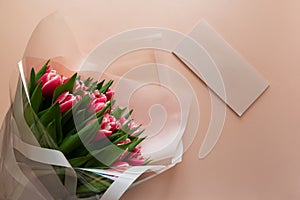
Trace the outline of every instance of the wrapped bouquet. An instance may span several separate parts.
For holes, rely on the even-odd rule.
[[[194,108],[192,120],[188,122],[191,106],[197,105],[190,87],[181,75],[167,67],[155,64],[142,65],[128,72],[124,76],[117,73],[121,70],[109,72],[110,76],[104,80],[93,67],[99,68],[105,59],[112,58],[107,54],[114,52],[112,48],[107,52],[100,50],[104,45],[97,48],[91,53],[82,65],[82,71],[66,68],[66,60],[70,61],[77,54],[72,51],[74,46],[64,48],[71,51],[72,57],[64,52],[50,53],[46,50],[52,50],[55,45],[50,42],[46,44],[40,41],[40,33],[47,33],[46,29],[57,22],[55,17],[50,16],[50,25],[47,20],[42,22],[36,29],[44,31],[35,31],[26,49],[23,60],[19,62],[19,74],[17,88],[13,87],[11,95],[11,104],[1,128],[0,135],[0,175],[1,179],[0,188],[0,199],[93,199],[112,200],[119,199],[127,189],[148,179],[176,165],[181,159],[183,152],[190,144],[197,130],[199,112]],[[148,37],[126,39],[126,46],[129,42],[138,43],[153,43],[153,38],[157,39],[157,35],[150,32]],[[133,94],[136,88],[142,88],[138,99],[134,104],[135,111],[126,108],[128,104],[127,97]],[[152,126],[142,126],[145,122],[139,115],[132,116],[137,112],[146,115],[149,109]],[[54,30],[63,30],[62,34],[67,32],[64,26],[58,22]],[[183,144],[183,135],[189,122],[189,132]],[[114,47],[122,46],[114,41]],[[62,44],[65,40],[57,39]],[[46,61],[49,56],[53,59]],[[45,51],[44,46],[48,47]]]
[[[1,177],[5,179],[9,176],[14,176],[16,187],[8,189],[3,185],[4,198],[23,199],[32,198],[59,199],[98,198],[104,194],[115,180],[119,179],[122,174],[134,166],[142,167],[150,163],[150,159],[142,157],[141,150],[141,142],[146,138],[140,136],[144,130],[131,117],[133,110],[128,110],[115,105],[114,92],[111,88],[113,81],[93,81],[91,77],[83,80],[76,73],[69,78],[59,74],[56,70],[52,69],[48,60],[36,73],[32,67],[28,83],[19,81],[13,105],[7,115],[1,131],[2,141],[1,154]],[[133,171],[127,174],[125,188],[121,193],[117,192],[116,198],[125,191],[140,174]],[[8,166],[10,165],[21,168],[12,174]],[[116,192],[111,193],[103,199],[114,199],[111,194],[116,195]],[[23,183],[21,179],[24,175],[31,178]],[[16,161],[11,161],[10,150],[14,155]],[[146,167],[142,170],[143,172],[150,168]],[[47,187],[41,190],[41,186]],[[132,175],[137,177],[132,179]],[[8,183],[13,183],[7,179]]]

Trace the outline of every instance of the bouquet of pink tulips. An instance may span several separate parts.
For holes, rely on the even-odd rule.
[[[62,76],[52,69],[47,61],[43,67],[37,72],[32,68],[28,85],[29,100],[27,104],[24,104],[24,116],[27,123],[41,147],[58,150],[62,152],[72,167],[76,169],[86,168],[112,170],[121,172],[132,166],[139,166],[148,164],[150,159],[145,159],[141,154],[141,148],[140,144],[145,138],[139,136],[144,131],[130,118],[132,110],[128,111],[115,105],[115,100],[113,99],[114,91],[110,88],[113,82],[112,80],[105,83],[104,80],[100,82],[94,81],[90,78],[83,80],[75,74],[71,77]],[[78,197],[84,197],[102,193],[110,186],[113,181],[113,177],[96,174],[86,171],[84,181],[78,177],[76,193]],[[60,167],[55,167],[55,171],[63,183],[66,175],[65,170]]]
[[[81,49],[82,45],[77,43],[69,26],[59,14],[52,14],[42,20],[33,32],[22,58],[18,64],[20,76],[14,76],[11,83],[10,92],[11,103],[0,129],[0,186],[0,199],[14,199],[23,200],[34,199],[53,200],[57,199],[106,200],[118,200],[129,189],[173,167],[182,160],[183,153],[190,145],[198,130],[199,115],[197,99],[189,83],[180,72],[167,65],[174,61],[160,64],[162,58],[157,50],[165,49],[171,54],[171,43],[178,39],[178,32],[174,35],[168,30],[154,28],[136,29],[123,32],[107,39],[99,37],[94,41],[103,41],[96,45],[89,42],[87,47],[96,47],[90,53],[88,49]],[[146,123],[147,129],[144,133],[141,125],[133,120],[133,116],[140,122]],[[130,103],[136,111],[132,116],[132,110],[125,108]],[[102,81],[95,77],[110,77]],[[78,71],[74,75],[69,71]],[[52,58],[51,62],[44,59]]]

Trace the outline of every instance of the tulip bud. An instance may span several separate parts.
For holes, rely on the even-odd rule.
[[[101,109],[105,107],[107,100],[106,96],[103,94],[99,93],[99,91],[97,90],[93,91],[95,92],[89,93],[89,95],[92,100],[89,104],[89,111],[92,112],[97,112],[101,110]]]
[[[112,133],[112,131],[103,129],[99,129],[95,137],[94,136],[94,141],[98,141],[102,139],[111,135]]]
[[[132,152],[131,151],[127,159],[126,160],[130,165],[135,166],[139,166],[145,163],[145,160],[141,154],[140,148],[142,147],[135,147]]]
[[[89,108],[88,108],[90,112],[95,112],[95,113],[99,111],[103,108],[105,107],[106,103],[102,101],[100,100],[102,99],[93,99],[89,104]]]
[[[114,94],[114,91],[109,88],[106,92],[105,94],[107,98],[107,100],[110,100]]]
[[[128,138],[125,140],[120,141],[117,145],[122,145],[127,144],[132,141]]]
[[[100,90],[97,90],[93,91],[91,94],[90,92],[90,97],[93,99],[97,99],[101,102],[105,102],[103,103],[107,102],[107,97],[103,94],[98,91]]]
[[[50,70],[50,69],[49,65],[46,70],[46,73],[39,79],[37,83],[42,83],[42,95],[47,98],[51,97],[53,94],[55,89],[59,86],[68,81],[69,79],[60,75],[54,70]]]
[[[121,116],[123,117],[119,117],[121,118],[117,121],[117,127],[118,129],[122,128],[123,125],[126,121],[125,117]]]
[[[113,164],[111,169],[116,171],[119,172],[123,172],[129,168],[131,166],[126,162],[118,161]]]
[[[79,101],[81,97],[79,95],[75,96],[72,94],[68,92],[65,92],[58,96],[58,97],[55,102],[56,103],[58,102],[60,106],[61,112],[63,114],[68,111],[68,110],[72,108],[73,105]]]
[[[130,135],[134,136],[134,135],[139,133],[141,130],[136,128],[140,127],[133,121],[132,121],[128,124],[128,128],[131,130],[138,129],[136,130]]]
[[[97,141],[103,138],[110,136],[116,128],[116,119],[112,116],[107,113],[103,116],[103,117],[102,121],[100,125],[99,130],[97,134],[94,139],[94,141]]]

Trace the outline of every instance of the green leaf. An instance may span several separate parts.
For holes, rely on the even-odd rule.
[[[108,81],[103,87],[100,88],[102,89],[99,89],[99,92],[105,94],[109,87],[113,84],[113,80]]]
[[[92,81],[93,79],[89,77],[87,79],[83,81],[85,85],[85,86],[89,86],[89,85]]]
[[[103,119],[103,116],[102,116],[98,118],[98,123],[101,124]]]
[[[31,98],[30,97],[31,105],[32,107],[36,114],[37,113],[38,113],[40,106],[42,102],[43,97],[42,94],[41,87],[42,89],[42,83],[39,83],[38,85],[33,92]]]
[[[73,151],[74,149],[79,148],[82,146],[82,139],[83,141],[83,142],[88,143],[94,138],[98,130],[99,126],[99,124],[97,120],[96,120],[91,123],[85,126],[76,134],[72,135],[71,134],[64,138],[64,139],[62,143],[59,148],[63,153],[67,155]]]
[[[74,87],[75,82],[77,74],[76,72],[67,82],[57,87],[54,92],[52,100],[52,103],[55,102],[55,101],[59,95],[63,94],[62,93],[67,91],[72,92]]]
[[[145,138],[137,138],[133,141],[132,141],[128,147],[128,151],[130,151],[131,152],[138,144],[142,142]]]
[[[64,139],[59,148],[60,151],[65,155],[67,155],[75,149],[79,147],[80,147],[81,143],[81,141],[77,134],[72,135],[68,134]]]
[[[49,109],[44,109],[46,110],[43,110],[39,112],[37,113],[39,114],[37,114],[39,118],[45,114],[48,110]]]
[[[133,109],[132,109],[125,115],[125,119],[128,119],[131,115],[133,113]]]
[[[137,133],[135,133],[135,134],[130,136],[130,139],[134,139],[140,136],[145,130],[144,128],[143,130],[142,130]]]
[[[66,125],[68,121],[72,118],[73,114],[73,108],[70,109],[66,112],[63,114],[62,119],[62,126]]]
[[[27,103],[24,107],[24,116],[25,120],[29,126],[30,126],[36,122],[36,120],[34,116],[34,111],[30,105],[28,104]]]
[[[108,179],[103,179],[101,176],[100,179],[95,179],[92,181],[88,183],[85,183],[85,184],[78,187],[77,188],[77,193],[91,193],[91,192],[95,193],[99,193],[103,192],[111,185],[111,181],[107,180]]]
[[[41,147],[46,148],[51,148],[56,149],[52,147],[56,146],[55,145],[55,143],[48,133],[46,131],[43,125],[38,122],[36,122],[30,126],[30,128],[34,135]]]
[[[45,74],[46,70],[47,67],[50,61],[50,59],[46,61],[46,62],[40,70],[36,73],[35,78],[35,82],[36,82]]]
[[[41,146],[41,147],[54,149],[58,149],[58,147],[57,145],[50,136],[45,127],[39,120],[39,119],[33,110],[31,106],[27,103],[25,103],[24,110],[24,117],[26,121],[33,133],[35,137],[38,141]]]
[[[153,161],[149,158],[147,158],[142,165],[144,166],[147,165]]]
[[[89,95],[86,95],[82,97],[81,100],[78,101],[73,107],[63,114],[62,119],[62,126],[63,126],[73,117],[73,113],[77,112],[77,110],[80,106],[82,107],[86,107],[86,106],[90,100],[90,99]]]
[[[72,167],[80,167],[84,166],[85,163],[91,159],[92,159],[92,156],[90,155],[86,156],[83,156],[75,158],[69,159],[69,163],[70,163]]]
[[[105,81],[106,80],[103,80],[97,84],[97,88],[99,91],[102,87]]]
[[[78,106],[75,106],[76,109],[79,108],[77,109],[81,109],[83,108],[87,109],[88,106],[91,100],[90,96],[88,95],[90,94],[86,94],[86,96],[85,94],[79,102],[78,100]],[[75,113],[76,111],[75,109]]]
[[[117,106],[111,113],[112,117],[113,115],[118,121],[120,119],[126,110],[126,108],[122,109],[121,110],[119,106]]]
[[[89,152],[86,147],[82,145],[81,147],[77,148],[72,151],[72,154],[70,158],[83,157],[87,156],[88,154],[89,156]]]
[[[96,115],[98,118],[103,116],[104,114],[104,112],[105,114],[110,107],[111,106],[111,102],[108,102],[106,105],[106,106],[96,113]]]
[[[93,82],[88,88],[87,90],[91,92],[93,92],[97,87],[97,82]]]
[[[132,119],[130,120],[129,120],[124,124],[123,125],[121,128],[122,131],[130,135],[134,133],[136,131],[142,126],[140,125],[133,129],[131,129],[128,127],[130,122],[134,120]]]
[[[107,137],[111,142],[113,142],[119,138],[120,137],[124,135],[124,134],[125,133],[120,130],[118,130],[118,131],[114,133]]]
[[[111,107],[111,102],[108,102],[105,107],[104,107],[96,113],[89,117],[85,120],[83,121],[80,127],[85,125],[87,122],[96,118],[101,118],[107,110]]]
[[[57,143],[56,127],[56,123],[54,119],[50,124],[49,122],[49,124],[46,129],[46,130],[52,138],[53,140],[53,141]]]
[[[125,151],[124,149],[120,148],[117,146],[113,144],[111,144],[99,150],[97,150],[93,152],[91,152],[91,156],[92,155],[103,164],[109,167],[122,155]]]
[[[63,137],[62,133],[61,120],[62,116],[59,105],[58,103],[55,103],[48,109],[47,110],[40,118],[40,121],[46,128],[50,122],[51,123],[53,119],[55,119],[56,125],[56,134],[57,142],[60,143],[62,142]]]
[[[63,138],[62,126],[61,123],[62,117],[61,113],[55,117],[56,121],[55,119],[56,123],[56,127],[57,139],[58,144],[60,144],[62,142]]]
[[[59,115],[61,115],[61,113],[60,108],[58,103],[53,104],[48,110],[47,108],[47,110],[40,118],[41,123],[45,125],[46,127],[53,119],[54,118]]]
[[[45,126],[41,123],[39,118],[30,105],[27,98],[23,94],[23,99],[22,97],[24,108],[24,117],[27,123],[33,134],[41,146],[41,147],[46,148],[54,149],[58,149],[58,147],[57,145],[50,136],[46,130]],[[22,88],[23,92],[25,95],[24,88]]]
[[[108,168],[100,162],[100,161],[93,157],[93,158],[86,163],[84,167],[84,168],[99,167],[104,168]]]
[[[30,76],[30,80],[28,85],[29,91],[29,92],[30,98],[32,94],[35,89],[36,85],[35,72],[34,68],[32,68],[31,71]]]
[[[75,112],[77,113],[75,115],[76,121],[81,122],[86,119],[86,115],[88,111],[86,109],[82,109]]]
[[[118,138],[113,141],[113,144],[117,144],[116,145],[121,141],[123,141],[127,139],[129,135],[127,134],[124,135]]]

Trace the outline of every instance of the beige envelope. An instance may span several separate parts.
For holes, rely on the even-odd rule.
[[[208,87],[212,90],[237,114],[241,116],[268,87],[268,83],[263,79],[260,76],[250,64],[244,59],[216,32],[203,20],[192,30],[188,37],[184,38],[176,48],[173,53],[180,59],[206,83]],[[208,59],[209,56],[212,59]]]

